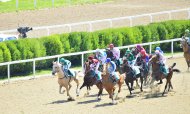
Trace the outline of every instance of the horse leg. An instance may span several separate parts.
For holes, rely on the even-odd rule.
[[[131,80],[131,91],[134,90],[133,86],[134,82],[135,81]]]
[[[97,100],[101,100],[101,96],[103,91],[103,87],[102,82],[99,82],[97,85],[97,86],[99,90],[97,98]]]
[[[109,92],[109,97],[112,101],[112,104],[116,104],[116,102],[114,98],[113,97],[113,92],[114,90],[110,88],[108,89],[107,90],[108,94]]]
[[[76,81],[77,86],[76,91],[76,95],[79,96],[79,80],[78,79],[74,79],[75,83]]]
[[[140,77],[141,84],[140,91],[143,92],[142,86],[143,84],[143,77]]]
[[[67,96],[69,96],[68,100],[70,101],[74,99],[70,96],[69,90],[69,87],[67,86],[65,86],[67,94]]]
[[[62,87],[60,84],[59,89],[59,93],[62,94],[66,91],[64,89],[62,93],[61,91]]]
[[[167,80],[164,91],[162,94],[163,97],[164,95],[164,94],[168,84],[169,84],[168,79]]]
[[[138,79],[136,77],[135,81],[136,79],[136,89],[140,87],[139,82],[138,84]]]
[[[128,89],[130,93],[131,96],[132,94],[131,89],[129,85],[129,82],[126,83],[126,84],[128,87]]]

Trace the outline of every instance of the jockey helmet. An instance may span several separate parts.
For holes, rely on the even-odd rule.
[[[109,47],[112,48],[114,47],[114,44],[109,44]]]
[[[66,62],[65,61],[65,59],[64,58],[60,58],[59,62],[60,61],[62,63]]]
[[[92,59],[93,63],[97,63],[100,62],[96,59]]]
[[[156,47],[156,50],[160,51],[162,49],[160,47]]]
[[[139,44],[137,44],[136,47],[139,51],[141,49],[141,45]]]
[[[126,54],[130,54],[128,53],[132,52],[128,49],[126,52]]]
[[[187,29],[186,28],[185,33],[189,33],[189,30]]]
[[[89,56],[88,59],[91,60],[95,58],[93,56]]]
[[[140,54],[141,53],[143,55],[145,55],[146,51],[145,53],[145,50],[141,50]]]
[[[96,53],[100,52],[100,49],[96,49]]]
[[[106,63],[108,63],[112,61],[110,60],[112,59],[108,58],[106,59]]]

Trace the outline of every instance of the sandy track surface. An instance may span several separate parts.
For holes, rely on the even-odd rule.
[[[155,1],[149,0],[113,0],[115,1],[100,4],[84,5],[65,7],[61,8],[47,9],[28,11],[24,11],[9,13],[0,14],[0,30],[17,29],[18,25],[23,26],[41,26],[50,25],[61,24],[77,22],[93,20],[118,17],[134,15],[139,14],[156,12],[170,10],[188,8],[190,5],[190,1],[188,0],[153,0]],[[180,17],[179,15],[178,18]]]
[[[91,91],[91,95],[85,97],[86,88],[80,91],[80,96],[78,97],[75,96],[75,89],[76,87],[74,81],[72,84],[73,86],[71,90],[71,93],[76,100],[69,102],[67,100],[66,94],[59,94],[58,90],[57,77],[51,77],[41,78],[33,80],[14,82],[10,84],[6,85],[0,85],[0,113],[3,114],[48,114],[117,114],[124,114],[128,113],[133,114],[159,114],[163,113],[172,114],[186,114],[190,113],[190,72],[187,72],[186,65],[184,58],[179,58],[177,59],[171,59],[167,61],[167,64],[170,65],[174,62],[178,63],[177,64],[176,68],[180,69],[183,72],[179,73],[174,73],[172,81],[174,89],[163,97],[160,95],[163,91],[164,84],[163,84],[157,88],[157,96],[150,94],[150,89],[144,89],[144,92],[140,93],[138,88],[134,91],[134,95],[130,98],[129,93],[125,84],[122,88],[121,94],[119,96],[120,98],[117,105],[108,104],[112,101],[108,97],[108,95],[106,91],[103,92],[102,100],[97,102],[96,97],[98,89],[94,86]]]

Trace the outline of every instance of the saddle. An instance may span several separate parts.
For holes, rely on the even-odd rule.
[[[116,73],[115,71],[114,74],[110,74],[109,78],[113,83],[117,83],[119,79],[119,77]]]
[[[63,70],[66,77],[75,77],[75,75],[74,71],[68,70]]]

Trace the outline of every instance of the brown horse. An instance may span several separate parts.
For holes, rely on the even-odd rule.
[[[79,86],[79,82],[78,77],[76,72],[75,71],[75,76],[73,77],[69,77],[65,76],[64,72],[63,72],[61,64],[57,62],[53,62],[53,66],[52,73],[54,76],[56,72],[57,73],[58,79],[59,89],[59,93],[62,94],[61,90],[63,86],[64,87],[66,88],[67,96],[69,96],[68,100],[74,100],[71,96],[69,92],[72,86],[71,87],[71,82],[74,80],[75,81],[77,85],[76,92],[77,96],[79,96],[79,88],[78,90]]]
[[[80,90],[84,87],[86,86],[87,88],[87,95],[89,95],[90,86],[96,85],[97,86],[99,90],[97,99],[100,100],[101,99],[100,96],[101,98],[100,94],[101,95],[103,90],[103,86],[101,81],[97,82],[96,77],[92,74],[94,73],[90,70],[90,66],[89,62],[85,62],[84,66],[85,72],[84,70],[85,76],[84,77],[84,81],[81,87],[80,86]]]
[[[117,98],[119,93],[120,93],[122,84],[124,83],[124,74],[122,75],[119,74],[119,72],[116,72],[120,78],[119,79],[117,83],[115,85],[113,82],[110,77],[110,75],[107,69],[108,69],[108,64],[104,64],[103,67],[102,79],[103,87],[105,88],[109,95],[109,98],[112,99],[112,104],[116,104],[115,98],[116,99]],[[119,87],[118,92],[115,97],[114,99],[114,92],[116,88],[116,85],[120,86]]]
[[[186,41],[185,37],[182,37],[181,41],[181,45],[183,49],[184,55],[188,68],[189,71],[190,65],[190,48],[187,43],[187,39]]]
[[[173,72],[181,72],[177,69],[173,69],[176,64],[177,63],[173,63],[173,65],[168,68],[169,72],[166,77],[160,70],[160,66],[158,62],[159,58],[159,56],[157,55],[153,55],[149,62],[150,62],[150,63],[152,66],[152,72],[151,76],[152,74],[152,79],[150,83],[151,84],[153,84],[155,80],[157,81],[165,78],[166,79],[166,83],[164,91],[162,94],[163,96],[168,86],[168,92],[169,91],[171,87],[173,90],[172,82],[171,84],[171,79],[173,75]],[[168,83],[169,84],[169,88],[168,85]]]

